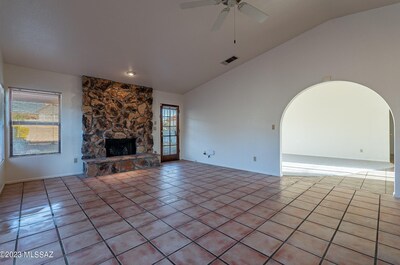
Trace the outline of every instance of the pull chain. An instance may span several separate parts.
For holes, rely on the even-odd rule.
[[[236,7],[234,7],[234,44],[236,44]]]

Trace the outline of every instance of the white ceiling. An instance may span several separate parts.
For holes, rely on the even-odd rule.
[[[186,0],[17,0],[0,0],[0,43],[6,63],[70,74],[95,76],[123,82],[139,84],[170,92],[184,93],[244,62],[332,18],[400,2],[400,0],[246,0],[251,4],[258,7],[270,15],[264,24],[258,24],[242,14],[237,13],[237,45],[233,46],[233,14],[231,13],[220,31],[214,33],[210,30],[222,6],[215,6],[186,10],[181,10],[178,5]],[[219,63],[234,54],[241,58],[227,67]],[[138,73],[137,78],[129,78],[124,73],[131,69]]]

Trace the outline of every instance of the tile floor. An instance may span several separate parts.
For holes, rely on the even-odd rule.
[[[325,182],[339,186],[344,186],[356,189],[368,190],[377,193],[383,193],[392,194],[394,189],[394,167],[393,163],[360,160],[344,159],[320,157],[299,155],[282,154],[282,170],[284,175],[289,176],[306,176],[319,177],[321,182]]]
[[[181,264],[185,265],[206,264],[308,264],[400,264],[400,203],[391,196],[339,185],[328,178],[298,177],[272,177],[260,174],[189,162],[164,163],[160,168],[94,178],[65,177],[7,185],[0,197],[0,254],[4,256],[5,251],[21,251],[22,258],[0,258],[0,264]]]

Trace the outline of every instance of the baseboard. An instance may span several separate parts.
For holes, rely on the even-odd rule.
[[[261,171],[263,170],[257,170],[245,168],[238,167],[234,167],[230,165],[227,165],[215,163],[204,161],[193,160],[185,158],[180,160],[183,161],[187,161],[201,164],[215,166],[228,169],[233,169],[237,170],[250,172],[260,174],[267,175],[271,177],[282,177],[278,174],[276,175],[272,173]]]
[[[81,175],[84,173],[82,172],[77,172],[75,173],[69,173],[58,175],[54,175],[38,177],[29,178],[14,180],[9,180],[4,184],[11,184],[25,182],[37,180],[49,179],[50,178],[64,177],[68,176]]]

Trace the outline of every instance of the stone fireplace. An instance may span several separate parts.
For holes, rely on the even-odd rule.
[[[109,80],[92,77],[82,76],[83,96],[82,116],[83,130],[82,158],[84,161],[85,173],[89,176],[95,176],[121,172],[147,167],[159,165],[159,157],[153,153],[152,123],[153,114],[152,109],[153,98],[152,95],[152,88],[116,82]]]

